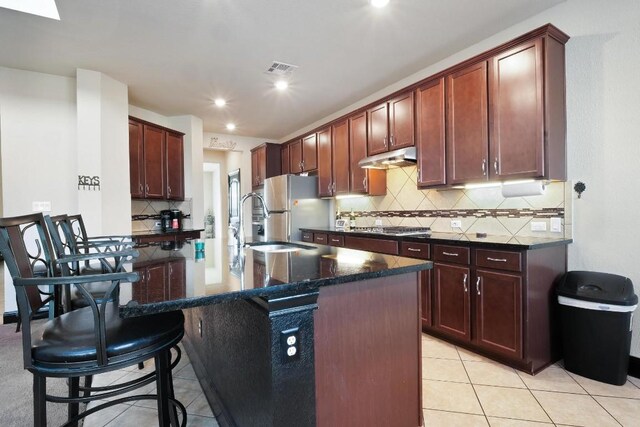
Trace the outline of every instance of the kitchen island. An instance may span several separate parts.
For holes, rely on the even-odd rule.
[[[314,244],[291,252],[261,252],[259,245],[239,252],[231,246],[224,262],[228,267],[220,284],[206,284],[204,263],[194,262],[193,249],[189,244],[177,251],[165,251],[168,264],[184,259],[185,268],[164,269],[163,281],[151,284],[149,269],[161,265],[164,253],[157,247],[142,248],[141,262],[133,268],[146,269],[144,282],[121,286],[121,315],[133,316],[178,309],[184,309],[186,333],[183,343],[209,402],[221,425],[256,426],[421,425],[421,353],[419,272],[432,267],[428,261]],[[166,278],[172,278],[183,284],[181,289]],[[146,292],[137,291],[135,286],[143,286]]]

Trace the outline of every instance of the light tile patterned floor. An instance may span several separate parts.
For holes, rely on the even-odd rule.
[[[640,427],[640,380],[630,376],[625,386],[613,386],[588,379],[565,371],[560,363],[550,367],[533,377],[427,335],[423,334],[422,342],[423,408],[425,423],[427,427],[522,426],[587,426],[600,427],[611,426]]]
[[[181,362],[174,368],[173,379],[175,396],[187,409],[187,427],[218,427],[218,424],[206,400],[187,355],[183,349]],[[120,404],[100,411],[87,417],[84,423],[84,427],[157,427],[158,419],[155,401],[149,400],[143,400],[124,404]],[[145,362],[144,370],[133,367],[101,375],[95,376],[93,385],[100,386],[131,380],[147,373],[154,369],[153,360]],[[155,394],[155,384],[150,384],[130,394]]]
[[[435,338],[423,334],[422,342],[423,354],[423,409],[425,426],[432,427],[504,427],[585,426],[602,427],[611,426],[640,427],[640,379],[630,377],[624,386],[607,385],[565,371],[560,364],[549,367],[534,377]],[[174,371],[174,385],[176,396],[187,408],[189,427],[218,426],[197,380],[187,356],[183,351],[183,358]],[[147,400],[112,407],[87,418],[84,427],[157,427],[156,403]],[[153,363],[146,362],[143,372],[134,367],[95,377],[96,384],[104,385],[141,375],[153,369]],[[156,387],[150,384],[142,392],[153,393]]]

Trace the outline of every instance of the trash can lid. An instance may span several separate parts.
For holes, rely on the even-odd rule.
[[[561,296],[582,300],[602,303],[614,305],[623,305],[628,306],[638,304],[638,297],[634,293],[633,284],[629,278],[614,274],[586,271],[569,271],[561,279],[556,289],[556,293]]]

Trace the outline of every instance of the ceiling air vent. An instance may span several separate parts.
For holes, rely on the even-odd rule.
[[[299,66],[284,63],[279,61],[273,61],[269,68],[265,72],[266,74],[279,75],[287,75],[292,73]]]

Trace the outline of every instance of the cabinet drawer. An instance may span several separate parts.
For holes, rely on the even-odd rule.
[[[302,232],[301,237],[302,241],[306,242],[313,243],[314,239],[314,236],[312,232]]]
[[[430,259],[430,245],[427,243],[401,242],[401,246],[400,255],[409,257],[425,259]]]
[[[517,252],[490,250],[478,249],[476,252],[476,266],[504,270],[519,272],[522,272],[522,258],[521,253]]]
[[[398,241],[392,240],[381,239],[361,237],[346,236],[344,241],[346,247],[361,250],[372,252],[383,253],[395,255],[399,254],[398,247]]]
[[[328,244],[332,246],[344,247],[344,236],[338,235],[329,234],[328,237]]]
[[[470,250],[468,247],[452,246],[438,245],[434,245],[434,251],[433,260],[459,264],[463,264],[468,265],[470,262]]]
[[[321,233],[314,233],[313,242],[315,243],[327,245],[328,239],[327,234]]]

